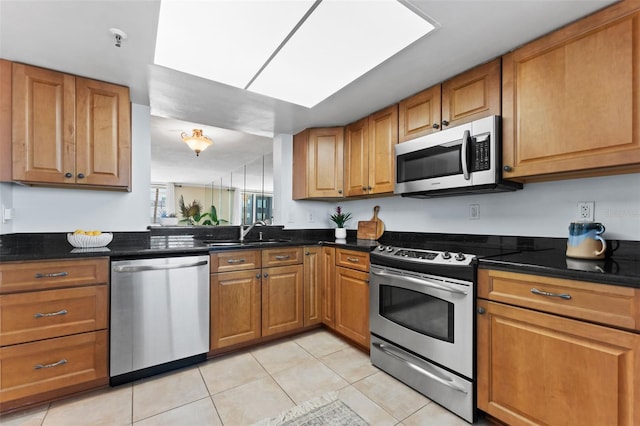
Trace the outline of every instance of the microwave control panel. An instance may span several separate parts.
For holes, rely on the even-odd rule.
[[[488,135],[483,138],[484,139],[477,138],[472,145],[473,149],[472,156],[472,171],[479,171],[488,170],[491,168],[490,159],[490,139]]]

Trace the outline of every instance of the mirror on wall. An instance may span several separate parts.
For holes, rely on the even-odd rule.
[[[213,225],[217,226],[247,224],[252,223],[256,220],[272,220],[273,178],[273,142],[271,137],[251,135],[245,133],[152,116],[151,121],[151,156],[150,223],[170,225],[178,224]],[[212,141],[211,145],[197,155],[179,138],[182,132],[190,134],[194,128],[202,129],[202,133]],[[168,219],[173,214],[177,215],[176,219]],[[197,208],[200,214],[192,215]]]

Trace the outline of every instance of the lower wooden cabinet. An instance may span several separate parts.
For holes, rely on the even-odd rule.
[[[478,408],[510,425],[640,425],[640,407],[637,402],[640,395],[640,335],[633,333],[493,302],[479,300],[478,308],[485,311],[478,319]]]
[[[210,304],[211,308],[210,339],[210,350],[212,351],[254,341],[264,337],[293,331],[319,322],[318,287],[316,279],[305,275],[305,271],[315,274],[318,268],[311,262],[317,262],[315,257],[303,256],[303,247],[284,247],[280,248],[220,252],[211,254]],[[309,296],[305,295],[309,288]]]
[[[640,425],[640,334],[638,330],[639,289],[503,271],[480,269],[478,273],[477,330],[477,407],[508,425]]]
[[[357,344],[365,348],[369,347],[370,336],[369,327],[369,253],[360,251],[329,247],[323,247],[321,253],[322,275],[322,323]]]
[[[0,399],[3,411],[17,401],[33,402],[39,400],[38,396],[47,395],[51,397],[65,395],[65,389],[76,386],[75,390],[106,384],[108,372],[107,359],[107,348],[108,332],[103,330],[95,332],[85,333],[0,348],[0,381],[2,385],[0,392]]]
[[[369,347],[370,338],[369,323],[369,273],[342,267],[336,267],[335,294],[335,330],[339,333],[359,344],[364,347]]]
[[[109,258],[15,262],[0,263],[0,411],[6,411],[47,401],[108,384],[108,290]]]

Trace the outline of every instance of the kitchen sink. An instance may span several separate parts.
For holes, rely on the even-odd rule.
[[[267,239],[263,240],[245,240],[243,243],[239,240],[203,240],[204,244],[210,247],[236,246],[247,245],[264,245],[282,243],[287,243],[292,241],[289,239]]]

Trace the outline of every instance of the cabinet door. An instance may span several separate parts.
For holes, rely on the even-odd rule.
[[[439,131],[441,120],[441,85],[438,84],[406,99],[399,103],[399,141],[402,142]]]
[[[394,147],[398,142],[398,105],[393,105],[370,116],[368,125],[369,135],[368,164],[368,184],[367,188],[369,194],[374,194],[393,193],[395,182],[395,154]]]
[[[12,129],[13,145],[12,149],[13,169],[13,179],[17,181],[44,183],[75,183],[75,77],[55,71],[13,63],[12,104]]]
[[[308,246],[304,247],[303,280],[304,314],[304,327],[322,322],[321,313],[321,284],[323,280],[321,264],[321,246]]]
[[[292,266],[272,267],[263,269],[262,288],[262,335],[266,336],[297,329],[303,327],[303,265],[294,265]]]
[[[76,80],[77,112],[76,158],[76,183],[86,185],[122,187],[130,190],[131,184],[131,125],[129,95],[129,88],[79,77]]]
[[[343,172],[344,130],[343,127],[310,129],[307,154],[307,195],[311,198],[334,198],[343,196]]]
[[[12,62],[0,58],[0,182],[8,182],[12,180],[12,121]]]
[[[322,270],[321,277],[321,307],[322,323],[330,328],[335,328],[335,277],[336,265],[335,267],[336,249],[333,247],[322,247],[321,257],[321,266]]]
[[[560,425],[603,425],[607,424],[630,425],[640,424],[640,408],[637,403],[640,387],[640,335],[479,299],[477,307],[485,313],[478,316],[478,408],[511,425],[549,424]]]
[[[488,63],[481,65],[452,78],[442,84],[442,128],[451,127],[492,115],[501,115],[501,62],[499,58]]]
[[[369,148],[368,117],[362,119],[345,127],[345,148],[344,153],[345,163],[344,186],[346,196],[356,196],[369,194],[369,174],[368,170],[369,164]]]
[[[503,63],[503,164],[511,170],[503,174],[507,178],[521,178],[526,181],[568,177],[580,177],[636,170],[640,161],[640,72],[640,15],[637,2],[629,1],[617,4],[526,45],[504,56]]]
[[[212,350],[229,346],[239,343],[258,339],[261,335],[261,274],[259,269],[242,271],[212,274],[210,281],[211,288],[210,295],[211,318],[210,329],[210,345]]]
[[[369,322],[369,273],[358,271],[342,267],[336,267],[335,294],[335,330],[362,346],[368,348],[370,339]]]

